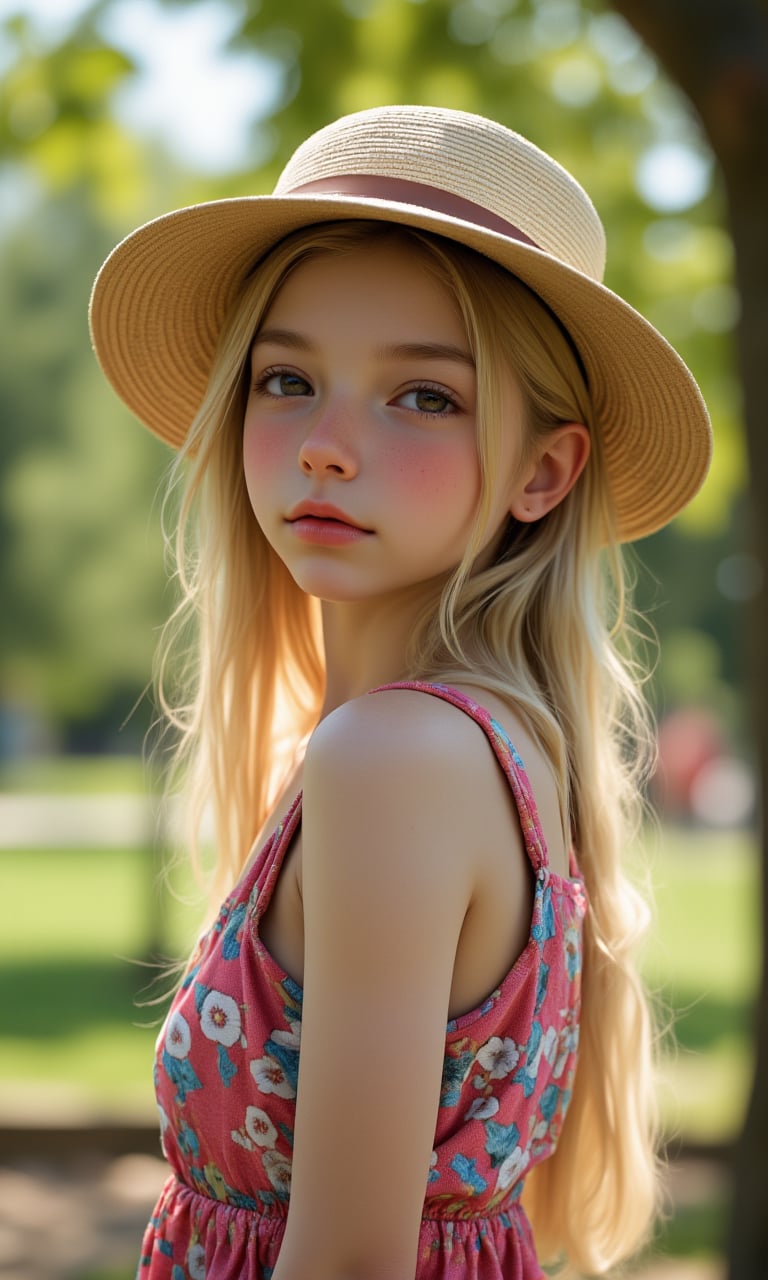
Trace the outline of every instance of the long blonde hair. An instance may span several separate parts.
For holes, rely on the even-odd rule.
[[[182,599],[165,633],[160,670],[161,705],[179,736],[177,763],[186,774],[193,851],[205,805],[213,810],[217,856],[214,895],[229,887],[246,860],[279,784],[279,765],[318,722],[324,691],[324,668],[317,602],[302,593],[266,542],[250,510],[242,469],[242,428],[248,355],[254,334],[287,274],[311,255],[346,252],[372,237],[404,237],[458,301],[476,363],[482,497],[464,558],[436,600],[427,603],[407,656],[410,679],[471,680],[498,694],[528,720],[555,772],[588,891],[579,1067],[557,1152],[528,1175],[524,1198],[542,1257],[564,1255],[573,1266],[599,1273],[632,1251],[646,1234],[657,1204],[656,1128],[653,1103],[651,1018],[633,956],[647,923],[648,909],[622,868],[641,815],[641,786],[649,758],[651,737],[636,667],[627,643],[625,586],[596,422],[579,357],[556,318],[528,288],[488,260],[437,237],[386,224],[339,223],[297,232],[275,248],[250,276],[221,336],[208,391],[174,471],[173,484],[181,496],[174,548]],[[590,460],[574,491],[537,525],[518,525],[511,517],[495,562],[479,571],[475,565],[494,491],[502,380],[511,370],[524,391],[528,448],[563,422],[584,422],[593,438]]]

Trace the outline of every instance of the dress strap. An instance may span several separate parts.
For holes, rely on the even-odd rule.
[[[509,782],[519,815],[527,855],[535,871],[549,867],[548,854],[539,816],[529,778],[522,760],[506,732],[486,708],[477,703],[468,695],[452,687],[436,683],[416,681],[400,681],[381,686],[370,691],[374,693],[399,689],[405,689],[429,694],[453,705],[473,719],[485,733]],[[576,874],[574,857],[571,851],[571,874]]]

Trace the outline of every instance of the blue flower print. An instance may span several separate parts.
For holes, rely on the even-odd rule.
[[[487,1181],[477,1172],[475,1159],[467,1157],[461,1154],[456,1154],[449,1165],[459,1176],[464,1184],[471,1189],[472,1193],[479,1194],[487,1188]]]
[[[178,1147],[191,1163],[195,1162],[199,1156],[200,1150],[199,1141],[194,1131],[182,1121],[178,1131],[177,1140]]]
[[[202,1088],[201,1083],[190,1063],[187,1059],[174,1058],[164,1049],[162,1055],[162,1064],[168,1078],[176,1087],[177,1091],[174,1100],[180,1105],[184,1105],[188,1093]]]
[[[556,932],[555,914],[552,899],[552,886],[548,882],[541,893],[541,919],[532,929],[532,936],[541,946],[549,939],[555,936]]]
[[[539,1014],[543,1004],[546,995],[550,966],[546,964],[542,961],[540,965],[534,1013]]]
[[[539,1066],[542,1035],[541,1023],[534,1021],[530,1037],[526,1049],[526,1062],[514,1074],[513,1081],[522,1085],[524,1095],[527,1099],[534,1091]]]
[[[287,976],[278,984],[286,998],[283,1011],[287,1021],[291,1024],[300,1021],[303,1001],[303,990],[294,980]]]
[[[470,1051],[466,1051],[456,1056],[449,1054],[445,1055],[441,1088],[440,1106],[450,1107],[458,1104],[464,1080],[474,1061],[474,1054]]]
[[[493,1121],[488,1121],[485,1126],[486,1132],[485,1149],[491,1158],[491,1167],[497,1167],[507,1159],[518,1145],[520,1136],[518,1127],[514,1122],[509,1125],[503,1125]]]
[[[509,754],[512,760],[519,770],[525,772],[525,766],[521,757],[504,729],[495,718],[491,717],[490,724],[496,740],[501,746],[504,752]]]
[[[222,935],[222,955],[225,960],[237,959],[240,955],[241,945],[238,934],[246,913],[247,903],[239,903],[230,916]]]
[[[228,1088],[232,1079],[238,1073],[238,1068],[229,1056],[225,1047],[220,1042],[217,1046],[217,1061],[219,1074],[225,1087]]]
[[[539,1106],[540,1114],[546,1121],[550,1121],[557,1108],[560,1097],[561,1090],[556,1084],[551,1084],[547,1086],[542,1094]]]

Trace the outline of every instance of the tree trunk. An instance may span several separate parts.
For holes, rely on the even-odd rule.
[[[744,408],[750,475],[752,549],[766,573],[768,566],[768,200],[768,0],[613,0],[613,6],[635,29],[694,106],[722,171],[735,253],[735,273],[742,300],[737,345],[744,391]],[[768,949],[768,835],[762,822],[762,970],[755,1031],[755,1074],[745,1122],[734,1156],[733,1199],[729,1244],[729,1280],[764,1280],[768,1272]],[[752,603],[749,640],[750,690],[764,810],[768,789],[768,682],[765,675],[765,640],[768,635],[768,593],[764,587]]]

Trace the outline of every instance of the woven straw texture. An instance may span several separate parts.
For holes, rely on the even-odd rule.
[[[699,490],[712,454],[708,415],[695,381],[678,355],[643,317],[601,284],[605,253],[603,228],[588,195],[560,165],[518,134],[484,118],[439,108],[391,107],[362,112],[335,122],[302,144],[287,165],[272,196],[250,196],[194,206],[168,214],[140,228],[115,248],[96,279],[91,304],[91,332],[97,356],[113,387],[142,422],[173,446],[181,445],[204,396],[218,335],[245,276],[267,251],[290,232],[311,224],[350,218],[389,221],[432,231],[483,253],[523,280],[553,309],[571,335],[585,367],[604,449],[620,538],[627,541],[652,532],[673,517]],[[307,183],[361,174],[418,182],[469,201],[518,228],[535,247],[471,221],[398,200],[291,192]]]

